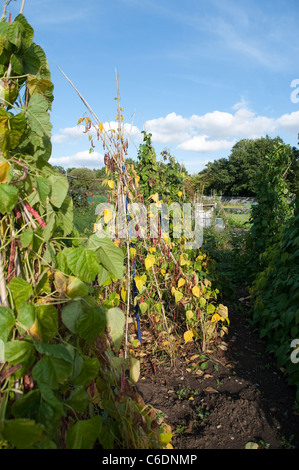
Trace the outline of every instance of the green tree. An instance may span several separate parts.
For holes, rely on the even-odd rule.
[[[283,143],[281,137],[271,138],[267,136],[257,139],[242,139],[234,145],[228,158],[222,158],[208,163],[205,169],[198,174],[194,179],[194,186],[195,190],[201,190],[204,186],[204,193],[208,194],[214,191],[225,196],[239,196],[252,197],[256,196],[256,182],[257,174],[263,167],[266,157],[272,153],[276,146]],[[286,182],[289,189],[294,193],[298,187],[299,161],[299,151],[293,147],[291,158],[291,162],[286,174]]]

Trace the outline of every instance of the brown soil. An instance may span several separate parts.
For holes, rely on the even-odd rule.
[[[247,443],[253,442],[263,449],[299,448],[299,413],[294,413],[295,390],[288,385],[282,371],[278,370],[275,361],[266,351],[266,345],[250,327],[245,305],[247,303],[238,301],[229,306],[230,322],[229,332],[209,355],[208,368],[202,371],[201,367],[188,359],[201,354],[192,343],[185,345],[186,357],[181,359],[175,368],[165,364],[154,369],[150,367],[148,361],[144,361],[140,379],[135,386],[147,405],[150,404],[165,415],[165,422],[172,427],[173,438],[171,442],[175,449],[244,449]],[[193,365],[194,371],[186,371]],[[195,362],[201,359],[195,358]]]

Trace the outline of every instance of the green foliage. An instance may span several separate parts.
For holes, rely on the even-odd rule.
[[[264,165],[266,157],[274,151],[276,146],[283,144],[282,139],[278,137],[272,139],[267,136],[259,139],[242,139],[233,146],[231,153],[228,158],[221,158],[207,164],[206,168],[197,175],[193,177],[193,185],[196,190],[204,190],[205,195],[215,192],[224,196],[240,196],[253,197],[257,195],[256,180],[256,176],[262,169]],[[290,154],[290,161],[292,163],[287,173],[286,182],[289,189],[294,192],[298,186],[298,151],[294,148]]]
[[[284,176],[291,162],[291,152],[289,146],[281,144],[274,149],[273,153],[266,157],[265,162],[257,178],[256,184],[257,198],[258,204],[253,206],[251,212],[251,227],[248,238],[247,245],[248,256],[250,257],[248,268],[254,275],[265,266],[265,253],[268,248],[277,242],[280,233],[283,228],[285,223],[292,214],[293,209],[290,203],[291,194],[288,189]]]
[[[140,190],[145,202],[152,195],[158,193],[164,202],[179,201],[180,197],[178,193],[184,189],[183,184],[184,178],[186,174],[181,167],[167,151],[162,152],[161,156],[163,161],[157,162],[156,153],[152,145],[151,138],[151,134],[147,134],[144,130],[143,142],[140,146],[138,154],[138,163],[134,166],[140,178],[139,183]]]
[[[299,234],[299,194],[297,193],[296,203],[290,203],[291,198],[285,179],[286,172],[289,167],[291,159],[291,152],[288,146],[280,144],[267,159],[257,181],[257,194],[258,204],[252,208],[251,227],[247,241],[247,269],[248,277],[252,279],[253,323],[258,326],[261,336],[267,340],[269,350],[276,357],[278,366],[284,368],[290,384],[297,386],[297,398],[299,402],[299,381],[298,366],[291,361],[291,340],[298,338],[299,330],[298,323],[299,319],[298,300],[298,274],[299,252],[298,248]]]
[[[299,258],[299,193],[297,193],[294,216],[288,220],[275,244],[270,245],[265,254],[267,261],[265,269],[258,274],[253,283],[252,293],[254,301],[254,323],[259,326],[261,337],[267,338],[269,351],[275,355],[279,367],[284,368],[290,384],[297,387],[297,399],[299,403],[299,377],[298,364],[294,364],[291,360],[291,340],[299,338],[299,325],[298,292],[299,278],[298,274]]]
[[[41,48],[33,43],[33,30],[24,17],[20,14],[12,24],[0,22],[0,73],[3,83],[17,88],[17,92],[1,95],[0,114],[0,282],[1,292],[0,315],[0,338],[4,343],[5,363],[0,365],[0,441],[5,447],[21,449],[91,448],[97,445],[103,448],[146,448],[161,447],[159,440],[160,428],[151,427],[153,419],[136,400],[131,386],[125,375],[127,364],[124,360],[122,370],[112,365],[115,358],[114,348],[119,348],[123,330],[120,323],[120,312],[108,310],[99,300],[99,295],[103,290],[103,272],[113,280],[123,280],[124,253],[109,239],[85,238],[82,243],[76,237],[76,231],[73,226],[73,202],[68,193],[68,181],[47,162],[51,153],[51,126],[48,112],[51,107],[53,87],[45,55]],[[110,345],[106,328],[110,330],[112,341]]]

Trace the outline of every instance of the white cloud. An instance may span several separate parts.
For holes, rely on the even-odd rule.
[[[186,118],[181,115],[172,112],[163,117],[146,121],[144,125],[146,132],[151,132],[153,144],[176,144],[178,150],[193,152],[214,152],[231,149],[236,142],[241,139],[255,139],[267,135],[277,136],[282,132],[287,132],[296,136],[299,131],[299,111],[286,114],[276,118],[258,115],[249,108],[248,103],[243,99],[234,105],[231,113],[217,110],[200,115],[196,114]],[[62,128],[59,133],[54,135],[52,141],[58,145],[71,146],[87,139],[87,135],[84,131],[85,127],[81,126]],[[78,152],[72,157],[60,157],[57,164],[74,166],[74,162],[80,161],[93,167],[96,153],[92,154],[85,152]],[[125,122],[124,126],[125,136],[130,136],[136,146],[142,142],[141,130],[136,126]],[[105,132],[111,129],[117,130],[118,122],[113,121],[104,123]],[[90,132],[95,136],[95,130]]]
[[[181,141],[189,138],[190,125],[190,121],[182,116],[178,115],[174,112],[172,112],[165,117],[161,117],[153,120],[146,121],[145,125],[146,131],[151,133],[153,142],[156,142],[164,144],[172,142],[181,142]]]
[[[189,140],[184,142],[177,147],[182,150],[201,152],[211,152],[218,151],[224,149],[231,149],[235,142],[236,141],[220,140],[210,140],[207,135],[200,135],[196,136]]]
[[[76,126],[60,129],[59,133],[52,135],[52,143],[59,144],[72,144],[77,143],[80,141],[87,140],[87,135],[92,135],[94,138],[96,135],[96,131],[93,126],[87,134],[85,131],[85,125],[78,125]],[[128,123],[124,123],[124,131],[125,137],[129,137],[137,141],[142,141],[141,131],[135,126]],[[103,124],[105,130],[109,135],[109,130],[113,129],[115,131],[118,127],[118,123],[114,121],[110,122],[107,122]]]
[[[85,167],[93,169],[94,168],[101,168],[104,164],[104,159],[103,155],[95,151],[91,153],[87,150],[83,151],[80,151],[72,155],[59,157],[51,157],[50,162],[53,165],[62,166],[66,168],[74,168],[72,167],[80,168]]]
[[[277,125],[282,128],[289,133],[294,134],[295,132],[296,136],[299,131],[299,111],[295,111],[297,112],[293,112],[290,114],[286,114],[282,115],[278,120],[277,118]]]

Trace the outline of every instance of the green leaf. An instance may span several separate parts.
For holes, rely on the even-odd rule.
[[[113,242],[108,238],[101,238],[94,234],[89,239],[87,244],[87,248],[96,252],[99,260],[106,270],[113,273],[118,279],[122,279],[124,272],[124,253],[120,248],[115,246]]]
[[[14,303],[17,311],[18,311],[22,304],[28,300],[33,294],[33,291],[31,285],[21,278],[13,278],[8,285],[8,288],[13,298]]]
[[[52,305],[36,305],[36,316],[38,329],[44,342],[48,342],[55,337],[58,331],[58,313],[56,308]]]
[[[102,427],[102,419],[100,415],[98,415],[90,419],[82,421],[77,421],[72,427],[68,429],[66,439],[67,449],[92,449],[98,437]]]
[[[44,426],[41,424],[36,424],[35,421],[26,419],[16,419],[12,420],[8,420],[4,421],[3,437],[18,449],[29,449],[33,447],[33,445],[39,441],[43,440],[44,436]]]
[[[14,208],[18,201],[18,197],[19,191],[16,187],[6,183],[2,183],[1,185],[0,183],[0,211],[3,215],[4,214],[11,212]]]
[[[22,376],[33,363],[35,359],[35,350],[33,345],[30,341],[25,341],[15,340],[10,342],[5,343],[5,359],[9,364],[14,365],[20,364],[23,366],[18,370],[14,373],[17,378]]]
[[[139,304],[139,308],[142,315],[143,314],[147,311],[148,307],[148,304],[145,302],[143,302]]]
[[[52,126],[50,122],[50,117],[48,111],[49,104],[46,98],[39,94],[35,94],[30,98],[28,106],[26,112],[31,130],[31,131],[41,137],[45,136],[50,138],[51,134]]]
[[[49,216],[46,223],[46,226],[43,231],[43,237],[46,242],[48,242],[53,234],[55,225],[56,223],[56,213],[54,212],[52,212]]]
[[[207,309],[207,314],[213,314],[215,310],[215,306],[212,304],[208,304]]]
[[[69,297],[73,299],[81,297],[86,297],[88,294],[89,290],[87,285],[82,281],[76,277],[71,276],[69,279],[67,286],[66,293]]]
[[[43,205],[45,205],[47,200],[47,196],[49,195],[51,187],[50,183],[48,180],[48,179],[41,177],[36,177],[36,187],[39,195],[40,201]]]
[[[105,269],[101,264],[99,268],[98,281],[99,285],[102,286],[110,279],[110,275],[109,271]]]
[[[24,16],[25,15],[19,14],[19,16],[18,14],[13,22],[19,24],[21,33],[22,33],[22,48],[28,48],[31,46],[34,35],[34,31],[30,24],[29,24]]]
[[[57,208],[61,208],[66,197],[68,193],[69,186],[67,178],[62,175],[58,174],[54,174],[56,175],[52,175],[48,178],[48,182],[49,182],[51,187],[50,196],[50,202]]]
[[[108,330],[113,342],[114,346],[117,352],[119,350],[121,345],[124,333],[125,317],[123,311],[119,308],[116,307],[111,309],[107,310],[106,315],[106,322]]]
[[[28,231],[23,232],[21,236],[21,243],[23,248],[26,248],[33,244],[33,235],[34,235],[32,231],[30,230],[26,230]]]
[[[76,411],[83,413],[90,402],[90,399],[88,394],[85,390],[84,386],[81,385],[76,387],[72,390],[70,395],[66,402],[69,405]]]
[[[19,309],[19,310],[17,318],[18,322],[22,325],[27,329],[30,329],[33,324],[35,320],[35,309],[33,305],[29,303],[23,303]],[[22,328],[18,326],[18,330],[22,335],[25,331],[27,331]]]
[[[73,368],[72,363],[63,359],[46,355],[48,356],[43,356],[41,360],[35,365],[32,371],[33,378],[40,384],[44,384],[53,389],[57,389],[59,384],[62,384],[71,376]]]
[[[83,313],[83,310],[81,305],[80,302],[71,302],[63,309],[62,314],[62,321],[67,328],[73,333],[77,333],[76,326],[77,322],[80,317]]]
[[[79,375],[73,380],[72,381],[74,385],[78,385],[89,386],[91,382],[91,381],[95,379],[98,373],[100,364],[99,363],[98,358],[94,357],[83,356],[83,362],[81,371]]]
[[[0,340],[4,341],[5,342],[8,340],[10,333],[13,328],[15,324],[15,319],[14,312],[9,308],[4,307],[0,307]]]
[[[57,215],[57,218],[58,222],[63,229],[63,233],[65,237],[66,236],[72,233],[73,229],[73,221],[74,217],[73,210],[73,201],[71,197],[67,195],[64,200]]]
[[[59,426],[60,419],[64,415],[63,404],[57,399],[52,390],[51,390],[45,385],[41,384],[38,389],[33,390],[19,397],[12,405],[12,413],[15,418],[20,418],[33,420],[44,425],[46,429],[47,434],[52,435],[55,433]],[[47,448],[47,443],[43,440],[40,444],[41,448]],[[54,448],[52,444],[50,448]]]
[[[34,345],[36,350],[41,354],[54,357],[59,359],[63,359],[64,361],[69,362],[73,365],[73,359],[69,352],[64,345],[60,344],[47,344],[42,342],[34,341]]]
[[[88,283],[92,283],[96,277],[99,272],[99,262],[97,257],[94,252],[83,247],[76,248],[69,248],[64,250],[66,257],[68,266],[74,275],[80,279],[84,282]]]
[[[95,308],[89,309],[87,311],[80,315],[76,325],[76,329],[79,336],[84,339],[89,343],[92,343],[104,330],[106,325],[106,321],[104,311],[100,306]]]

